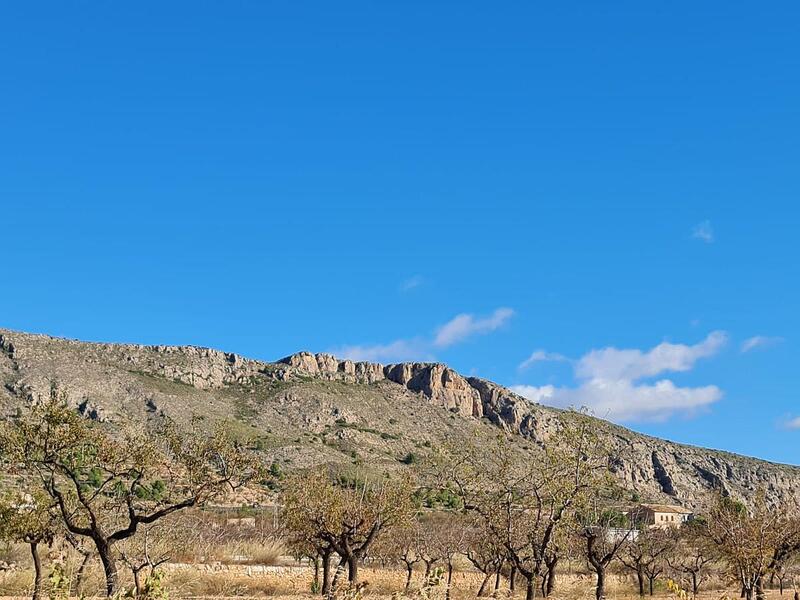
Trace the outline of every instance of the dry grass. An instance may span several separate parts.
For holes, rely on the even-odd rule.
[[[0,596],[18,596],[29,595],[32,589],[33,575],[31,571],[16,570],[14,571],[3,572],[0,576]]]
[[[268,598],[272,600],[307,599],[318,598],[310,593],[313,574],[309,566],[215,565],[173,565],[165,566],[166,573],[165,584],[172,598]],[[361,579],[367,582],[366,595],[376,600],[387,599],[402,591],[405,581],[404,570],[366,566],[359,571]],[[594,579],[588,574],[564,572],[552,600],[594,600]],[[29,570],[19,570],[0,573],[0,596],[26,597],[31,591],[32,575]],[[457,571],[454,575],[452,600],[469,600],[474,599],[482,578],[481,574],[471,571]],[[639,600],[631,577],[615,575],[610,577],[607,583],[607,600]],[[90,570],[82,592],[85,597],[100,596],[104,582],[99,567],[95,564]],[[725,597],[736,599],[739,595],[734,591],[708,586],[698,600],[719,600]],[[505,579],[498,598],[508,600],[510,596]],[[671,597],[661,584],[655,595],[663,600]],[[422,572],[416,572],[412,583],[415,588],[421,584]],[[777,591],[768,591],[768,600],[783,600]],[[516,600],[524,600],[524,590],[520,585],[515,596]],[[122,582],[123,587],[130,587],[130,582],[125,573]],[[790,600],[794,591],[789,589],[783,599]],[[444,598],[444,589],[434,596]]]
[[[286,553],[283,545],[277,542],[267,542],[261,543],[251,540],[229,540],[222,543],[208,544],[198,544],[187,547],[171,554],[171,558],[174,562],[189,564],[208,564],[219,563],[225,565],[261,565],[265,566],[281,564],[281,557]]]
[[[30,552],[27,546],[23,544],[3,542],[0,542],[0,562],[8,563],[23,564],[30,559]]]

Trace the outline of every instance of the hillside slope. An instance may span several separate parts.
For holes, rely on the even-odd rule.
[[[180,421],[197,414],[210,421],[226,419],[242,432],[259,438],[259,447],[287,469],[325,462],[376,464],[399,468],[441,444],[467,439],[477,431],[499,427],[518,436],[521,446],[545,445],[559,411],[532,403],[501,386],[478,378],[465,378],[442,364],[406,363],[386,366],[338,360],[331,355],[299,353],[270,364],[206,348],[92,343],[0,330],[0,410],[7,416],[26,404],[48,397],[52,386],[61,390],[80,413],[113,426],[156,422],[163,414]],[[745,499],[761,486],[773,497],[790,496],[800,483],[800,468],[670,442],[639,434],[597,419],[598,427],[618,448],[620,457],[615,469],[621,481],[643,499],[673,502],[696,508],[711,489],[717,485]]]

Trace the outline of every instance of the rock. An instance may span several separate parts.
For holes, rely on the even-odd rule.
[[[483,408],[480,395],[477,390],[470,385],[468,381],[451,369],[441,364],[415,363],[404,363],[388,366],[383,370],[387,379],[404,386],[411,391],[420,392],[433,402],[464,416],[479,417],[483,416]]]
[[[97,422],[106,422],[107,418],[104,409],[97,404],[88,399],[85,399],[77,405],[77,411],[85,417]]]
[[[314,376],[329,380],[337,380],[349,383],[361,383],[370,384],[384,379],[383,368],[381,364],[344,360],[340,361],[332,355],[321,353],[316,355],[308,352],[299,352],[279,360],[277,364],[284,364],[290,366],[299,374]]]

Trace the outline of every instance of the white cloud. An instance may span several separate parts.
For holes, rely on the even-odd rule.
[[[746,353],[758,349],[764,349],[776,345],[784,340],[780,337],[773,337],[760,335],[756,335],[743,341],[740,347],[741,353]]]
[[[553,385],[538,386],[526,385],[516,385],[509,388],[514,392],[534,402],[549,404],[547,401],[555,395],[556,389]]]
[[[412,290],[420,286],[424,283],[423,277],[419,275],[415,275],[405,280],[400,284],[399,288],[401,292],[407,292]]]
[[[562,408],[573,408],[587,407],[597,416],[617,421],[663,421],[678,413],[690,416],[722,398],[722,391],[715,385],[700,387],[680,387],[666,379],[650,384],[637,384],[630,381],[593,379],[575,388],[545,386],[539,389],[533,386],[516,386],[513,390],[531,400]]]
[[[331,353],[338,357],[355,361],[361,361],[385,363],[412,361],[422,361],[434,359],[427,348],[428,344],[424,340],[414,339],[408,340],[400,339],[386,344],[364,345],[355,345],[345,346],[332,350]]]
[[[557,362],[568,361],[568,358],[558,353],[551,353],[540,349],[534,351],[528,358],[519,365],[518,369],[525,369],[538,362]]]
[[[712,243],[714,240],[714,232],[710,220],[706,220],[697,224],[693,229],[692,236],[694,239],[698,239],[706,243]]]
[[[384,344],[347,345],[329,350],[335,356],[352,360],[385,363],[415,361],[431,362],[436,360],[433,350],[451,346],[473,335],[490,333],[504,324],[515,312],[508,308],[497,308],[489,317],[478,318],[470,314],[460,314],[437,329],[431,337],[420,337],[397,340]]]
[[[596,378],[618,380],[635,380],[647,377],[652,377],[665,372],[684,372],[690,370],[698,359],[713,356],[727,342],[727,333],[720,331],[715,331],[708,335],[706,339],[694,345],[676,344],[664,342],[646,352],[636,349],[618,349],[611,347],[591,351],[579,360],[576,367],[576,377],[583,379]]]
[[[532,386],[515,386],[513,390],[531,400],[559,407],[587,407],[600,417],[621,421],[662,421],[676,414],[692,415],[722,398],[722,392],[717,386],[679,387],[667,378],[651,382],[641,382],[666,372],[684,372],[693,368],[697,360],[715,355],[727,342],[727,334],[716,330],[695,345],[663,343],[648,350],[607,348],[590,351],[578,360],[575,366],[576,387]]]
[[[512,309],[503,307],[495,310],[491,315],[481,318],[477,318],[473,315],[464,313],[457,316],[437,329],[433,342],[435,346],[444,348],[460,342],[473,335],[489,333],[504,325],[515,313]]]
[[[796,430],[800,430],[800,416],[796,417],[786,417],[781,426],[785,429]]]

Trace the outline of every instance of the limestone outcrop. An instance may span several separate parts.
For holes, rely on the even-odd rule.
[[[433,402],[461,415],[479,418],[483,416],[483,406],[479,392],[464,378],[454,371],[442,364],[412,363],[403,363],[387,366],[384,370],[387,379],[404,386],[412,391],[421,393]]]

